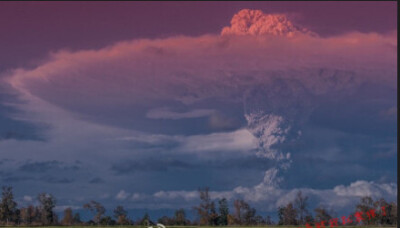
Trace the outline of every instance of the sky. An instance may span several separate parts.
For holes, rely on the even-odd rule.
[[[299,190],[308,195],[312,206],[324,206],[342,214],[351,211],[361,196],[369,195],[376,199],[397,200],[397,22],[397,2],[1,2],[0,7],[0,107],[0,184],[13,186],[19,205],[36,204],[36,194],[45,191],[57,197],[58,211],[68,207],[78,210],[91,199],[101,202],[110,210],[120,204],[132,211],[132,218],[146,210],[154,217],[181,207],[189,210],[198,203],[197,188],[209,186],[212,198],[245,199],[262,215],[275,214],[277,208],[291,201]]]

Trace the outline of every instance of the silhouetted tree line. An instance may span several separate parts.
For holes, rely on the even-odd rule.
[[[322,206],[315,208],[314,211],[315,216],[312,215],[308,209],[308,197],[302,195],[302,191],[299,191],[296,196],[294,201],[289,203],[285,206],[278,208],[278,219],[279,217],[278,225],[305,225],[308,227],[316,225],[316,227],[325,227],[346,226],[344,225],[354,226],[358,224],[369,225],[397,225],[397,204],[394,202],[389,203],[382,199],[375,201],[369,196],[362,197],[356,206],[354,212],[349,215],[337,217],[335,212]]]
[[[375,201],[370,197],[362,197],[355,208],[355,212],[348,216],[336,218],[335,213],[323,207],[314,208],[314,217],[308,208],[308,197],[303,195],[301,191],[298,192],[294,200],[285,206],[278,208],[278,222],[274,223],[269,216],[264,217],[256,213],[256,209],[252,208],[248,203],[241,199],[237,199],[233,201],[233,210],[231,214],[227,199],[223,198],[217,201],[217,205],[211,198],[209,194],[209,188],[199,189],[200,204],[193,208],[197,214],[197,219],[191,221],[186,217],[186,213],[184,209],[177,209],[172,217],[164,216],[156,221],[165,225],[201,225],[214,226],[241,225],[245,226],[266,225],[305,225],[308,227],[316,225],[322,227],[328,227],[330,222],[335,222],[336,225],[356,225],[360,223],[367,225],[397,225],[397,205],[395,202],[389,203],[382,199]],[[81,221],[80,213],[73,213],[72,208],[65,208],[63,217],[60,221],[54,211],[56,204],[56,199],[51,194],[45,193],[40,193],[37,197],[39,204],[36,206],[30,205],[26,207],[18,208],[13,196],[12,187],[3,187],[0,205],[0,225],[13,225],[36,226],[59,225],[140,225],[147,226],[156,224],[146,212],[142,218],[135,221],[128,218],[126,210],[121,206],[117,206],[113,211],[113,216],[105,215],[106,210],[101,203],[94,201],[84,204],[83,208],[88,210],[93,213],[93,218],[87,222]]]
[[[199,206],[193,207],[197,213],[198,217],[197,221],[193,221],[199,225],[217,226],[236,225],[256,225],[273,224],[270,218],[268,216],[265,220],[262,216],[256,214],[256,209],[252,208],[248,203],[243,200],[239,199],[234,200],[233,205],[233,213],[229,213],[229,208],[227,200],[224,198],[218,200],[218,208],[216,208],[215,202],[211,200],[209,193],[209,188],[201,189],[200,188],[199,193],[201,202]]]

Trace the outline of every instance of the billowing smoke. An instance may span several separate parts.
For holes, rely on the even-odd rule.
[[[248,128],[251,133],[259,140],[258,143],[259,150],[257,151],[257,155],[262,157],[266,157],[272,159],[281,160],[287,157],[282,153],[272,147],[276,144],[282,143],[286,140],[286,136],[290,128],[289,126],[287,127],[281,126],[285,123],[282,117],[270,114],[258,113],[250,113],[245,116],[248,123]]]
[[[295,36],[297,34],[301,34],[316,35],[305,28],[302,28],[295,25],[288,19],[286,15],[282,14],[265,14],[260,10],[256,10],[244,9],[236,13],[231,20],[231,27],[224,27],[221,32],[221,35],[275,35],[291,37]]]

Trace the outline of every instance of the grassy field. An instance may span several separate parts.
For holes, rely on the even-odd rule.
[[[102,228],[108,228],[112,227],[119,228],[148,228],[145,226],[122,226],[116,225],[114,226],[40,226],[42,228],[58,228],[62,227],[69,228],[67,227],[74,228],[87,228],[91,227]],[[278,226],[274,225],[276,226],[226,226],[226,228],[291,228],[306,227],[304,226]],[[349,228],[383,228],[381,227],[389,228],[393,228],[397,226],[365,226],[359,225],[361,226],[340,226],[338,227]],[[168,228],[217,228],[214,226],[215,227],[209,226],[165,226]],[[9,228],[17,228],[22,227],[24,226],[6,226]],[[324,227],[329,228],[329,224],[328,226]],[[24,227],[28,227],[30,226],[26,226]],[[157,226],[153,226],[153,228],[155,227]]]

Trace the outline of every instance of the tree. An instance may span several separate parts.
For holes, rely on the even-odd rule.
[[[82,222],[80,216],[80,214],[79,213],[75,213],[73,217],[73,224],[78,225],[80,225]]]
[[[228,214],[228,219],[227,217],[228,225],[232,226],[230,225],[235,225],[236,224],[236,220],[234,215],[230,214]]]
[[[45,225],[56,224],[57,222],[57,217],[53,210],[56,204],[56,200],[51,194],[45,193],[40,193],[38,196],[38,200],[40,204],[39,208],[41,216],[41,222]]]
[[[248,203],[247,203],[243,200],[235,200],[234,203],[234,212],[235,224],[240,225],[253,225],[257,222],[255,222],[255,217],[256,211],[255,209],[250,207]]]
[[[141,218],[138,222],[138,225],[146,226],[150,226],[152,223],[153,225],[153,223],[150,218],[149,214],[146,212],[142,219]]]
[[[173,219],[174,221],[174,225],[188,225],[188,222],[186,218],[186,214],[184,210],[185,209],[179,209],[175,211],[175,214]]]
[[[328,223],[329,221],[332,217],[328,211],[327,210],[327,209],[322,206],[315,208],[315,222],[322,223],[320,222],[325,221],[325,223]]]
[[[233,206],[234,204],[234,224],[241,225],[243,221],[242,214],[242,201],[240,200],[235,200]]]
[[[254,217],[254,225],[258,225],[257,226],[266,224],[266,222],[262,216],[261,215],[257,215],[255,216]]]
[[[117,220],[117,224],[122,225],[129,225],[130,222],[129,221],[127,217],[127,213],[125,209],[121,206],[120,205],[118,206],[114,209],[114,216]]]
[[[305,217],[310,214],[309,213],[307,209],[308,203],[308,198],[307,196],[303,196],[301,191],[298,191],[295,199],[294,202],[295,209],[297,210],[298,214],[298,222],[300,225],[304,225],[306,221],[305,222]]]
[[[278,220],[279,218],[278,223],[278,225],[283,225],[284,223],[284,213],[285,207],[279,207],[278,210]]]
[[[2,188],[2,197],[0,205],[0,221],[1,221],[7,225],[8,225],[9,222],[14,221],[15,221],[15,215],[17,212],[17,204],[14,200],[13,192],[12,191],[12,187],[8,187],[6,186]]]
[[[165,225],[175,225],[175,223],[174,219],[171,218],[167,216],[163,216],[157,220],[157,222],[162,224]]]
[[[218,225],[219,216],[217,212],[215,207],[215,203],[213,202],[211,202],[210,207],[209,221],[209,225],[213,225],[212,226]]]
[[[244,205],[244,224],[247,225],[255,225],[257,223],[256,218],[256,209],[252,208],[246,203]]]
[[[272,221],[270,216],[268,215],[266,218],[266,223],[265,221],[266,225],[273,225],[274,224],[273,221]]]
[[[363,224],[366,225],[375,224],[375,221],[376,223],[378,219],[376,218],[369,219],[367,215],[367,211],[368,212],[371,210],[375,210],[374,202],[372,198],[369,196],[365,196],[361,198],[359,203],[356,206],[356,214],[358,211],[361,215]]]
[[[375,214],[376,212],[376,219],[378,224],[385,225],[390,223],[390,222],[386,213],[384,214],[382,210],[382,207],[387,208],[387,207],[389,204],[382,198],[374,202],[374,208],[376,209]],[[357,206],[356,209],[357,211]]]
[[[101,218],[99,224],[102,225],[108,225],[106,226],[110,225],[114,225],[116,224],[115,220],[112,219],[111,216],[105,216]]]
[[[103,206],[98,202],[92,200],[88,203],[83,205],[83,208],[90,210],[92,212],[96,212],[96,213],[93,218],[93,221],[97,224],[99,224],[106,210],[105,210],[104,206]]]
[[[20,212],[21,212],[20,209],[16,209],[16,210],[12,217],[12,221],[16,224],[20,225],[21,221]]]
[[[64,216],[61,222],[62,225],[73,225],[74,223],[73,214],[72,209],[68,207],[64,211]]]
[[[314,219],[312,215],[311,214],[307,214],[305,217],[305,223],[310,225],[314,225]]]
[[[35,212],[36,216],[34,221],[34,225],[43,225],[42,220],[42,215],[41,210],[39,206],[36,206],[35,208]]]
[[[290,203],[283,207],[278,208],[279,225],[297,225],[297,212],[292,203]]]
[[[222,198],[222,199],[218,201],[219,207],[219,216],[218,225],[222,225],[224,226],[228,225],[228,221],[229,209],[228,204],[226,198]]]
[[[397,204],[394,202],[390,203],[386,202],[383,198],[380,199],[374,202],[374,206],[376,214],[376,222],[377,224],[386,225],[396,225],[397,223]]]
[[[199,224],[202,225],[209,225],[210,223],[210,216],[211,204],[211,200],[209,194],[209,189],[207,186],[206,188],[198,190],[200,197],[201,202],[199,206],[193,208],[196,210],[199,217]]]
[[[389,204],[391,205],[388,205],[387,209],[386,209],[390,219],[390,224],[392,225],[396,225],[398,220],[398,217],[397,206],[396,202],[392,202],[392,203]]]
[[[25,208],[21,208],[20,212],[21,222],[24,225],[30,225],[34,222],[37,217],[36,211],[37,211],[35,207],[31,205],[29,205],[29,206]]]
[[[121,216],[126,216],[127,214],[126,210],[122,207],[124,206],[120,206],[120,205],[116,207],[113,212],[114,212],[114,217],[117,218]]]

